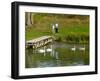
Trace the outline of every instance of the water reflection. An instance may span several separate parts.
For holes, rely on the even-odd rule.
[[[45,67],[50,67],[65,66],[76,66],[80,65],[78,66],[85,65],[89,65],[89,49],[88,45],[74,44],[59,43],[55,42],[54,44],[50,44],[40,48],[34,50],[32,49],[26,49],[25,60],[25,66],[26,68],[30,68]]]

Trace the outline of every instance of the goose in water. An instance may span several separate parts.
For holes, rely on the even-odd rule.
[[[45,50],[43,49],[38,50],[39,53],[50,52],[53,50],[49,48]]]
[[[49,48],[45,51],[50,52],[53,50],[50,48]]]
[[[71,48],[72,51],[75,51],[76,49],[75,44],[74,47]]]
[[[78,49],[84,51],[85,49],[85,44],[84,47],[81,47]]]
[[[51,52],[53,48],[53,45],[51,45],[51,47],[46,49],[47,52]]]
[[[43,49],[38,50],[39,53],[42,53],[47,52]]]

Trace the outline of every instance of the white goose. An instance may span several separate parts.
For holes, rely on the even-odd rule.
[[[49,48],[45,51],[50,52],[53,50]]]
[[[46,47],[44,45],[44,49],[39,49],[38,52],[41,53],[45,53],[46,51]]]
[[[84,51],[85,49],[85,44],[84,47],[80,47],[79,50]]]
[[[46,51],[43,49],[38,50],[39,53],[44,53]]]
[[[51,47],[46,49],[47,52],[52,52],[53,46],[52,44]]]
[[[75,51],[76,49],[75,44],[74,47],[71,48],[72,51]]]

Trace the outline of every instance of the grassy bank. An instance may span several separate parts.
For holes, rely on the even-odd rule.
[[[51,14],[53,15],[47,14],[35,14],[34,19],[34,24],[31,26],[26,26],[26,29],[25,34],[26,40],[28,40],[32,39],[46,35],[54,36],[56,42],[57,41],[63,42],[74,43],[88,43],[89,41],[89,16],[80,16],[76,15],[78,16],[74,15],[75,16],[71,15],[61,15]],[[59,25],[59,32],[57,33],[52,33],[52,23],[58,23]]]

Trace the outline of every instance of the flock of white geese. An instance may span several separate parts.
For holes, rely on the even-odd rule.
[[[85,45],[82,47],[76,47],[75,45],[69,49],[72,51],[76,51],[77,49],[81,51],[85,51],[86,50]],[[44,49],[39,49],[38,51],[39,53],[50,52],[54,49],[50,48],[47,48],[47,50],[44,46]]]
[[[50,52],[53,50],[49,48],[45,50],[43,49],[38,50],[39,53]]]
[[[79,47],[78,49],[82,51],[85,51],[85,44],[83,47]],[[73,51],[75,51],[77,49],[75,45],[73,45],[75,46],[70,49]]]

